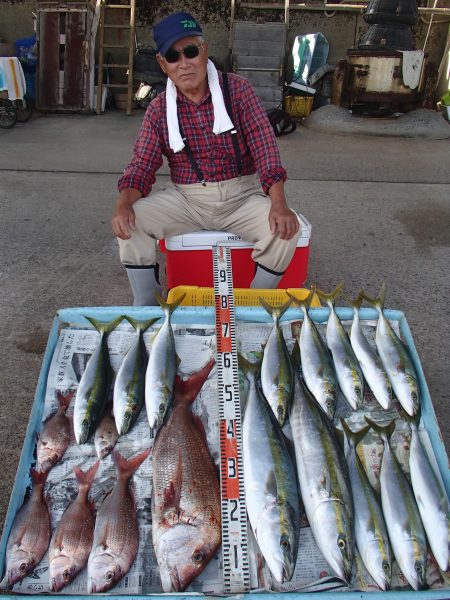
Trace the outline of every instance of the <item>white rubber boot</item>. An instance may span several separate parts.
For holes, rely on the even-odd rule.
[[[133,295],[133,306],[159,306],[154,293],[161,294],[161,286],[159,283],[159,265],[158,264],[151,266],[136,266],[126,265],[126,270]]]
[[[256,273],[250,285],[250,288],[263,289],[275,289],[280,281],[284,273],[277,273],[269,270],[259,265],[257,265]]]

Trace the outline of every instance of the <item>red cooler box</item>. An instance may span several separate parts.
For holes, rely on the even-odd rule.
[[[166,266],[168,289],[181,285],[191,285],[207,287],[213,287],[212,246],[219,242],[225,242],[230,246],[231,250],[233,273],[233,285],[237,288],[249,288],[255,272],[255,265],[250,256],[254,246],[230,232],[218,231],[200,231],[167,238],[159,242],[161,250],[166,253]],[[311,224],[300,214],[302,230],[293,259],[277,287],[281,289],[302,287],[306,280],[311,231]]]

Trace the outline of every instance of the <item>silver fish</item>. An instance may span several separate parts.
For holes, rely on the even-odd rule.
[[[50,591],[59,592],[71,582],[81,571],[87,562],[92,545],[95,520],[95,504],[88,499],[88,494],[100,463],[97,461],[87,472],[83,472],[75,465],[73,469],[79,485],[79,490],[76,499],[68,505],[59,522],[50,541],[49,556]]]
[[[244,357],[239,356],[239,365],[250,383],[242,428],[243,434],[243,453],[244,483],[247,511],[251,526],[261,552],[274,578],[280,583],[290,580],[293,576],[297,555],[300,524],[299,519],[299,501],[295,467],[290,454],[287,442],[280,425],[266,399],[259,390],[257,379],[261,365],[248,362]]]
[[[117,482],[112,490],[102,503],[98,511],[95,527],[92,549],[88,561],[88,593],[98,593],[107,591],[114,587],[128,572],[134,562],[138,549],[139,535],[135,503],[132,493],[129,488],[129,480],[149,454],[149,449],[127,460],[116,451],[113,454],[118,474]]]
[[[342,417],[341,422],[344,432],[344,450],[349,472],[355,512],[355,532],[356,544],[364,564],[372,578],[383,591],[390,589],[392,569],[392,560],[390,544],[382,511],[374,491],[370,483],[356,451],[357,445],[371,427],[367,426],[357,432],[353,432]]]
[[[39,473],[31,469],[31,475],[33,483],[33,488],[31,497],[27,499],[15,517],[7,543],[6,554],[6,574],[0,585],[0,589],[10,589],[15,584],[21,581],[32,572],[42,559],[49,546],[51,531],[50,517],[47,504],[43,492],[48,472]]]
[[[290,417],[300,490],[307,517],[315,539],[324,557],[339,578],[350,584],[354,555],[354,535],[353,502],[347,465],[329,420],[300,377],[297,377]],[[298,353],[298,348],[294,348],[294,353]]]
[[[334,367],[331,356],[320,335],[314,322],[309,315],[309,311],[310,303],[315,292],[314,286],[305,301],[301,301],[289,294],[291,298],[302,310],[304,317],[300,333],[299,339],[302,373],[305,382],[308,388],[328,417],[332,419],[334,415],[337,397],[337,382]]]
[[[190,375],[185,381],[176,376],[172,411],[157,432],[152,455],[153,477],[152,514],[152,536],[164,592],[183,592],[205,568],[220,546],[221,538],[221,506],[218,474],[207,445],[206,436],[201,420],[191,412],[191,405],[199,393],[215,363],[214,358],[200,370]]]
[[[331,294],[327,294],[317,289],[318,296],[326,302],[330,309],[326,332],[327,344],[332,354],[338,382],[341,389],[345,397],[353,410],[357,410],[363,403],[363,391],[364,383],[363,374],[361,368],[353,350],[348,336],[335,310],[334,301],[336,297],[342,289],[343,283],[342,281]]]
[[[293,371],[289,354],[280,324],[280,319],[291,304],[290,300],[280,307],[271,306],[262,298],[258,298],[261,304],[273,319],[274,325],[265,346],[261,368],[261,382],[263,394],[268,402],[281,426],[283,426],[287,417],[293,393]]]
[[[173,312],[180,304],[184,298],[185,293],[172,304],[166,303],[161,297],[156,296],[165,313],[165,320],[158,331],[152,344],[145,379],[145,402],[150,428],[159,427],[163,421],[172,400],[174,383],[179,359],[176,354],[174,338],[171,322],[171,316]]]
[[[410,416],[414,416],[418,413],[419,407],[419,388],[417,375],[413,364],[405,345],[397,335],[386,317],[383,310],[385,299],[386,288],[384,282],[378,298],[372,298],[368,296],[363,292],[360,292],[363,298],[378,310],[379,316],[376,329],[376,345],[383,365],[390,380],[395,394],[403,408]]]
[[[367,422],[382,438],[384,445],[384,451],[381,465],[380,478],[382,508],[395,558],[402,572],[410,584],[416,591],[425,587],[427,549],[426,538],[412,489],[390,445],[389,440],[395,428],[395,419],[384,428],[366,417]]]
[[[360,294],[352,304],[354,312],[354,316],[351,327],[350,338],[351,344],[366,380],[376,399],[385,410],[390,409],[392,402],[392,388],[388,377],[383,367],[380,357],[370,345],[362,331],[359,315],[359,307],[361,306],[362,298]]]
[[[428,456],[421,443],[416,422],[412,417],[409,421],[411,432],[409,463],[412,487],[431,550],[441,570],[447,571],[449,564],[449,503],[447,494],[430,463]]]
[[[102,323],[91,317],[85,317],[100,333],[99,343],[88,361],[77,390],[74,407],[74,430],[77,443],[82,444],[87,443],[90,437],[94,432],[104,412],[104,407],[108,397],[111,378],[111,370],[107,340],[107,335],[125,318],[121,316],[109,323]]]
[[[142,322],[138,321],[126,315],[126,318],[137,331],[137,337],[131,346],[124,358],[117,373],[114,386],[113,403],[114,409],[113,409],[116,426],[119,435],[123,435],[131,429],[138,417],[144,404],[145,390],[145,376],[148,360],[147,352],[143,338],[143,333],[159,318],[155,318]]]

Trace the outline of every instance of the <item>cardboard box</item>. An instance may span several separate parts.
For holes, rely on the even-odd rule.
[[[171,237],[160,241],[161,250],[166,253],[166,261],[167,283],[169,289],[181,285],[190,285],[206,287],[213,287],[212,248],[218,241],[227,243],[231,249],[233,273],[233,286],[239,288],[248,288],[254,276],[255,270],[255,264],[251,257],[254,245],[230,232],[218,231],[200,231]],[[311,230],[311,225],[304,217],[299,215],[302,230],[293,259],[278,285],[278,289],[293,288],[300,288],[306,282]]]

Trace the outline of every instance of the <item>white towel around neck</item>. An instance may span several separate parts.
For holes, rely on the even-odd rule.
[[[207,67],[207,71],[208,83],[211,94],[214,112],[214,116],[213,133],[217,135],[233,129],[234,126],[226,110],[222,90],[220,86],[217,70],[211,60],[208,60]],[[177,107],[177,89],[174,83],[168,77],[166,89],[166,115],[169,138],[169,145],[174,152],[180,152],[185,146],[179,130]]]

